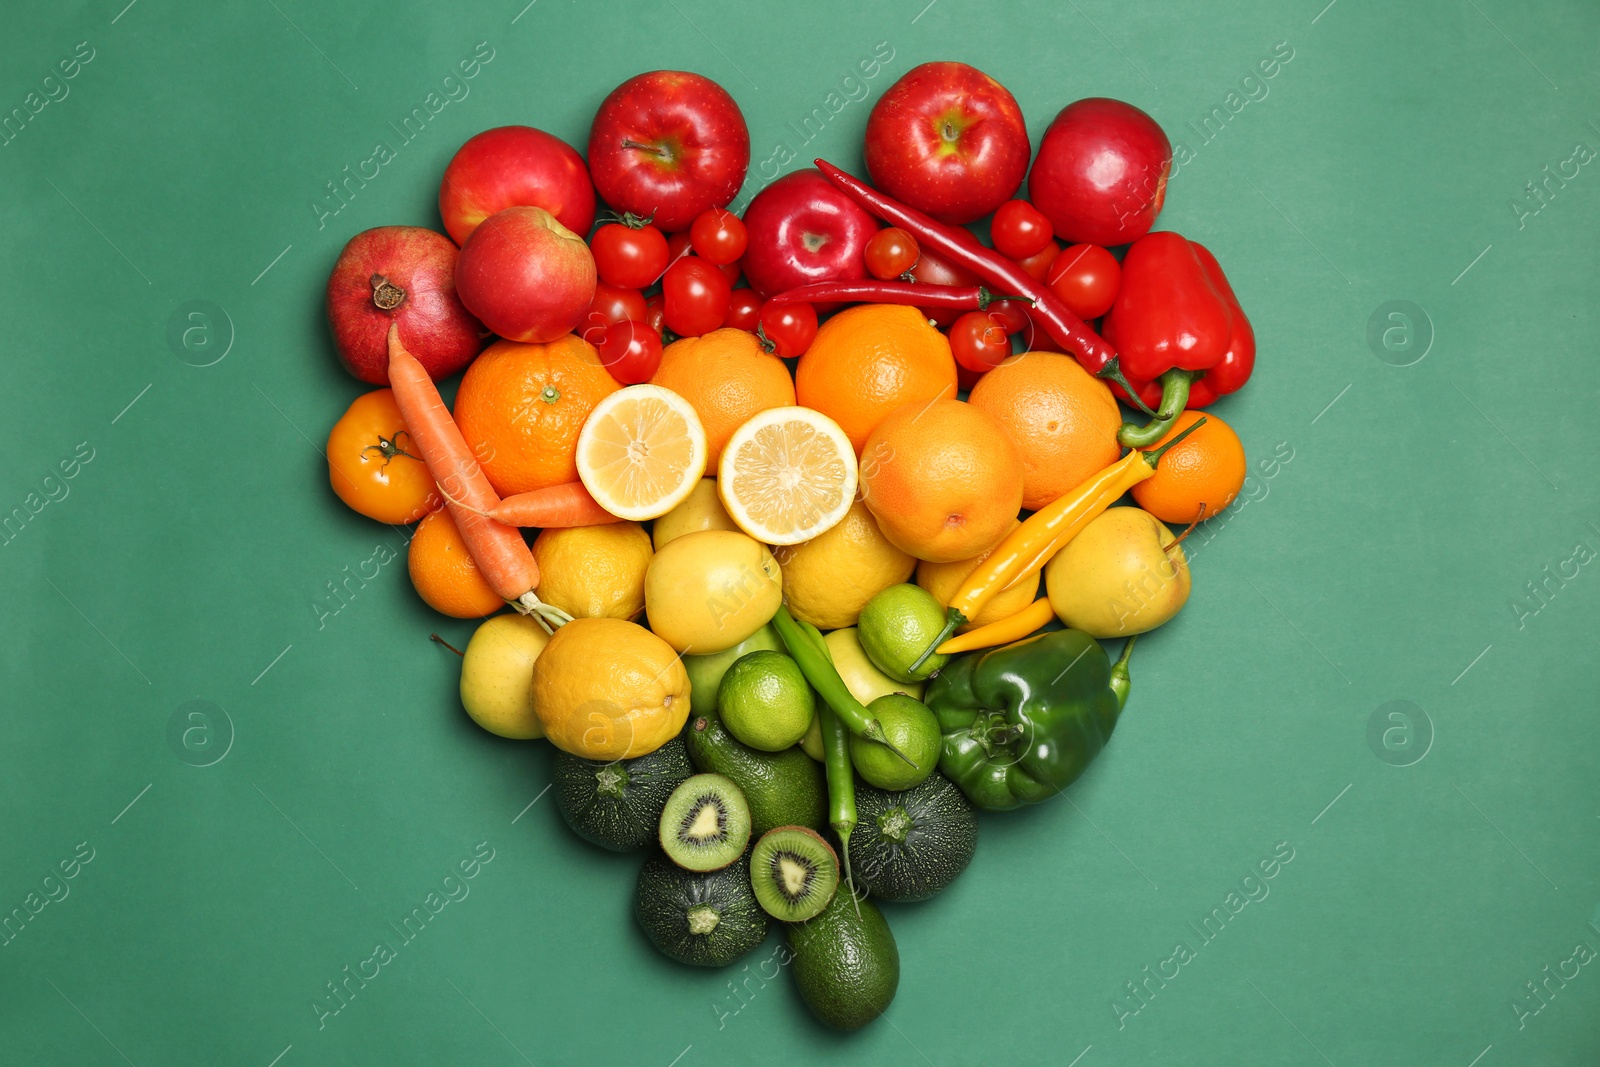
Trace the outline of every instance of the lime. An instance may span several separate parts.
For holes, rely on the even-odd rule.
[[[930,593],[916,585],[900,584],[888,587],[873,597],[860,612],[857,637],[868,658],[883,672],[897,681],[909,683],[923,681],[949,661],[949,655],[931,654],[913,674],[909,668],[944,628],[945,611]]]
[[[723,724],[734,737],[748,746],[762,751],[775,752],[794,746],[804,737],[814,716],[816,698],[797,663],[787,655],[773,650],[757,650],[740,657],[724,674],[718,693],[718,711]]]
[[[896,693],[879,697],[868,704],[868,711],[877,719],[889,741],[916,766],[909,765],[883,744],[854,735],[849,739],[849,753],[856,772],[868,783],[881,789],[895,791],[908,789],[923,782],[936,768],[941,754],[942,738],[937,718],[927,706],[912,697]]]
[[[721,652],[705,655],[686,655],[681,658],[691,682],[691,708],[693,715],[702,716],[716,712],[718,692],[722,678],[735,661],[749,652],[764,649],[785,651],[785,646],[770,623],[764,625],[748,638],[734,646]]]

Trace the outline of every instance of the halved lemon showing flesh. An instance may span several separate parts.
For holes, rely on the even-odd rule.
[[[658,386],[643,384],[623,388],[606,396],[596,405],[579,433],[575,459],[582,484],[603,508],[621,518],[634,521],[656,518],[671,510],[689,495],[705,472],[708,454],[706,434],[692,406],[679,394]]]
[[[723,450],[718,469],[719,494],[731,518],[750,536],[769,545],[798,544],[818,536],[841,521],[850,509],[858,484],[858,464],[850,440],[835,421],[812,408],[793,406],[763,410],[737,429]]]

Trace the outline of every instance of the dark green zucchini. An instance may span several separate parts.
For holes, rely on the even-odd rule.
[[[659,851],[647,859],[639,874],[635,898],[635,917],[651,942],[666,956],[684,964],[709,967],[727,966],[748,953],[767,937],[769,919],[751,890],[748,857],[742,857],[727,867],[711,872],[693,872],[679,867]]]
[[[656,843],[661,813],[672,791],[694,773],[683,738],[675,737],[655,751],[631,760],[608,762],[591,761],[562,752],[557,752],[552,779],[558,807],[569,826],[580,836],[607,849],[622,852],[639,850]]]
[[[946,888],[966,869],[975,852],[979,824],[974,808],[959,788],[937,771],[921,784],[902,792],[886,792],[857,781],[856,792],[858,823],[851,836],[848,849],[855,878],[876,898],[892,901],[926,900]]]

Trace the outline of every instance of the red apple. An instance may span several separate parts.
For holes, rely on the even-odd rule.
[[[1107,98],[1089,98],[1069,104],[1056,117],[1042,138],[1029,180],[1029,199],[1051,222],[1056,236],[1069,244],[1083,243],[1112,246],[1129,243],[1147,234],[1161,209],[1172,164],[1172,147],[1162,128],[1148,114],[1131,104]]]
[[[536,206],[551,212],[567,229],[586,235],[594,222],[595,196],[583,158],[567,142],[535,128],[515,125],[486,130],[470,138],[457,152],[445,170],[439,193],[439,209],[447,232],[458,245],[463,244],[476,226],[489,216],[511,206]]]
[[[790,173],[767,186],[750,202],[743,219],[748,233],[747,249],[740,263],[750,286],[765,298],[800,285],[833,280],[858,280],[866,277],[864,250],[867,242],[879,227],[875,219],[816,170],[807,168]]]
[[[964,225],[989,214],[1017,191],[1027,171],[1031,148],[1022,113],[1012,94],[990,76],[962,62],[928,62],[912,69],[889,88],[872,109],[865,131],[865,161],[873,183],[888,194],[945,222]]]
[[[398,323],[401,340],[435,380],[450,376],[472,361],[482,346],[485,330],[458,298],[454,279],[458,256],[456,246],[441,233],[416,226],[386,226],[367,230],[352,237],[340,254],[327,283],[325,307],[338,354],[349,373],[365,382],[387,386],[388,349],[387,336],[391,323]]]
[[[694,73],[657,70],[629,79],[606,96],[593,120],[587,154],[594,183],[602,199],[615,210],[653,219],[654,224],[667,233],[686,230],[703,210],[726,207],[742,186],[750,158],[749,134],[742,112],[729,94],[714,81]]]
[[[550,342],[570,332],[581,322],[594,298],[597,278],[593,257],[583,239],[541,207],[510,207],[484,219],[461,248],[454,279],[464,305],[481,319],[492,331],[509,340],[531,343]]]

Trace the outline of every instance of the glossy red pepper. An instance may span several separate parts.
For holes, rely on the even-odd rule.
[[[1226,299],[1232,328],[1229,347],[1221,359],[1191,386],[1187,407],[1195,409],[1206,407],[1220,397],[1237,391],[1251,376],[1255,364],[1256,346],[1254,331],[1220,265],[1213,254],[1198,242],[1190,242],[1216,288]]]
[[[1255,348],[1254,333],[1215,257],[1201,245],[1169,232],[1157,232],[1140,239],[1131,246],[1122,263],[1122,286],[1104,324],[1107,339],[1117,346],[1133,389],[1144,403],[1157,408],[1159,415],[1144,427],[1125,425],[1118,438],[1127,447],[1143,447],[1160,438],[1185,407],[1202,407],[1244,385],[1254,367]]]
[[[1121,287],[1104,324],[1106,339],[1118,349],[1125,375],[1134,382],[1154,380],[1172,368],[1201,372],[1217,364],[1229,348],[1232,326],[1227,300],[1218,290],[1192,243],[1174,232],[1156,232],[1132,243],[1123,260]]]
[[[923,250],[948,260],[952,265],[972,271],[984,283],[1003,291],[1018,294],[1033,301],[1032,318],[1090,373],[1113,382],[1126,384],[1125,372],[1116,349],[1069,310],[1047,285],[1006,257],[977,243],[966,229],[947,225],[878,191],[820,158],[813,162],[826,178],[872,213],[914,235]],[[1135,403],[1149,414],[1156,414],[1135,399]]]

